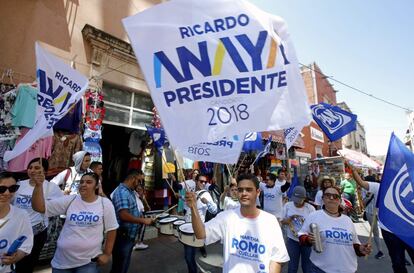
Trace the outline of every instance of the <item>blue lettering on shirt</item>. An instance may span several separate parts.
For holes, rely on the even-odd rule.
[[[253,260],[256,261],[261,262],[261,260],[259,256],[265,254],[266,250],[266,247],[263,243],[262,245],[258,239],[258,238],[247,235],[242,235],[241,238],[232,238],[231,245],[231,250],[232,248],[231,254],[239,257],[243,259]]]
[[[20,195],[16,197],[16,206],[22,209],[27,209],[32,207],[31,200],[32,202],[32,196],[30,195],[24,195],[20,194]]]
[[[7,239],[4,239],[0,240],[0,249],[3,249],[7,247],[8,246],[8,242]]]
[[[77,225],[78,226],[88,226],[96,224],[99,221],[100,217],[100,216],[93,213],[94,212],[88,212],[82,211],[78,213],[80,214],[73,213],[70,215],[69,220],[73,224]]]
[[[340,228],[333,228],[330,230],[325,230],[325,235],[327,243],[343,245],[349,245],[353,243],[353,234],[350,232],[344,229]]]

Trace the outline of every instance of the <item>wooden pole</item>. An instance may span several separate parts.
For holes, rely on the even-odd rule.
[[[370,225],[370,230],[368,240],[367,242],[370,246],[372,242],[373,230],[375,226],[376,228],[377,222],[377,209],[378,208],[374,207],[373,216],[372,222],[370,223],[371,227]],[[365,256],[365,259],[368,259],[368,256]]]

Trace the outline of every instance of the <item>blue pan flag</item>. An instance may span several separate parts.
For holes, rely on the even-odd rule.
[[[392,133],[390,141],[382,179],[377,199],[378,215],[382,224],[398,237],[413,248],[414,248],[414,186],[414,154]]]
[[[255,151],[261,151],[264,149],[262,140],[262,136],[260,132],[253,132],[245,135],[244,143],[243,146],[243,150],[244,152]]]
[[[259,159],[263,157],[269,153],[270,153],[271,143],[271,139],[273,138],[269,137],[268,141],[263,150],[257,154],[257,155],[253,163],[252,162],[253,166],[257,161]]]
[[[351,132],[356,130],[357,115],[351,113],[344,110],[337,106],[333,106],[329,104],[325,103],[319,103],[321,104],[312,105],[311,108],[313,118],[315,121],[324,132],[330,141],[335,141],[348,134]]]
[[[164,129],[160,128],[157,128],[146,125],[147,131],[153,140],[154,145],[159,152],[162,153],[162,151],[163,147],[166,142],[166,137]]]

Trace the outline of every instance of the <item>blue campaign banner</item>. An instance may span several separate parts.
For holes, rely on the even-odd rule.
[[[392,133],[390,141],[382,179],[377,200],[377,203],[379,219],[385,227],[409,245],[414,248],[414,193],[413,189],[414,179],[414,154]]]
[[[319,103],[311,106],[311,110],[313,117],[315,121],[320,127],[328,137],[330,141],[335,141],[355,130],[356,130],[357,115],[351,113],[344,110],[337,106],[335,106],[325,103]]]
[[[153,139],[154,146],[156,147],[159,152],[161,152],[163,147],[166,142],[166,138],[165,131],[161,128],[157,128],[149,126],[146,125],[147,131],[152,139]]]
[[[243,146],[243,150],[244,152],[255,151],[262,151],[264,148],[262,140],[262,136],[260,132],[253,132],[245,135],[244,143]]]

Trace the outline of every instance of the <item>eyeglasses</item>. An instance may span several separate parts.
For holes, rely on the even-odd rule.
[[[15,193],[19,188],[20,186],[16,184],[8,187],[6,186],[0,186],[0,194],[2,194],[6,192],[7,189],[10,193]]]
[[[197,180],[202,183],[206,183],[208,181],[204,180]]]
[[[330,199],[334,199],[336,200],[340,198],[340,195],[339,194],[325,193],[324,192],[323,197]]]

